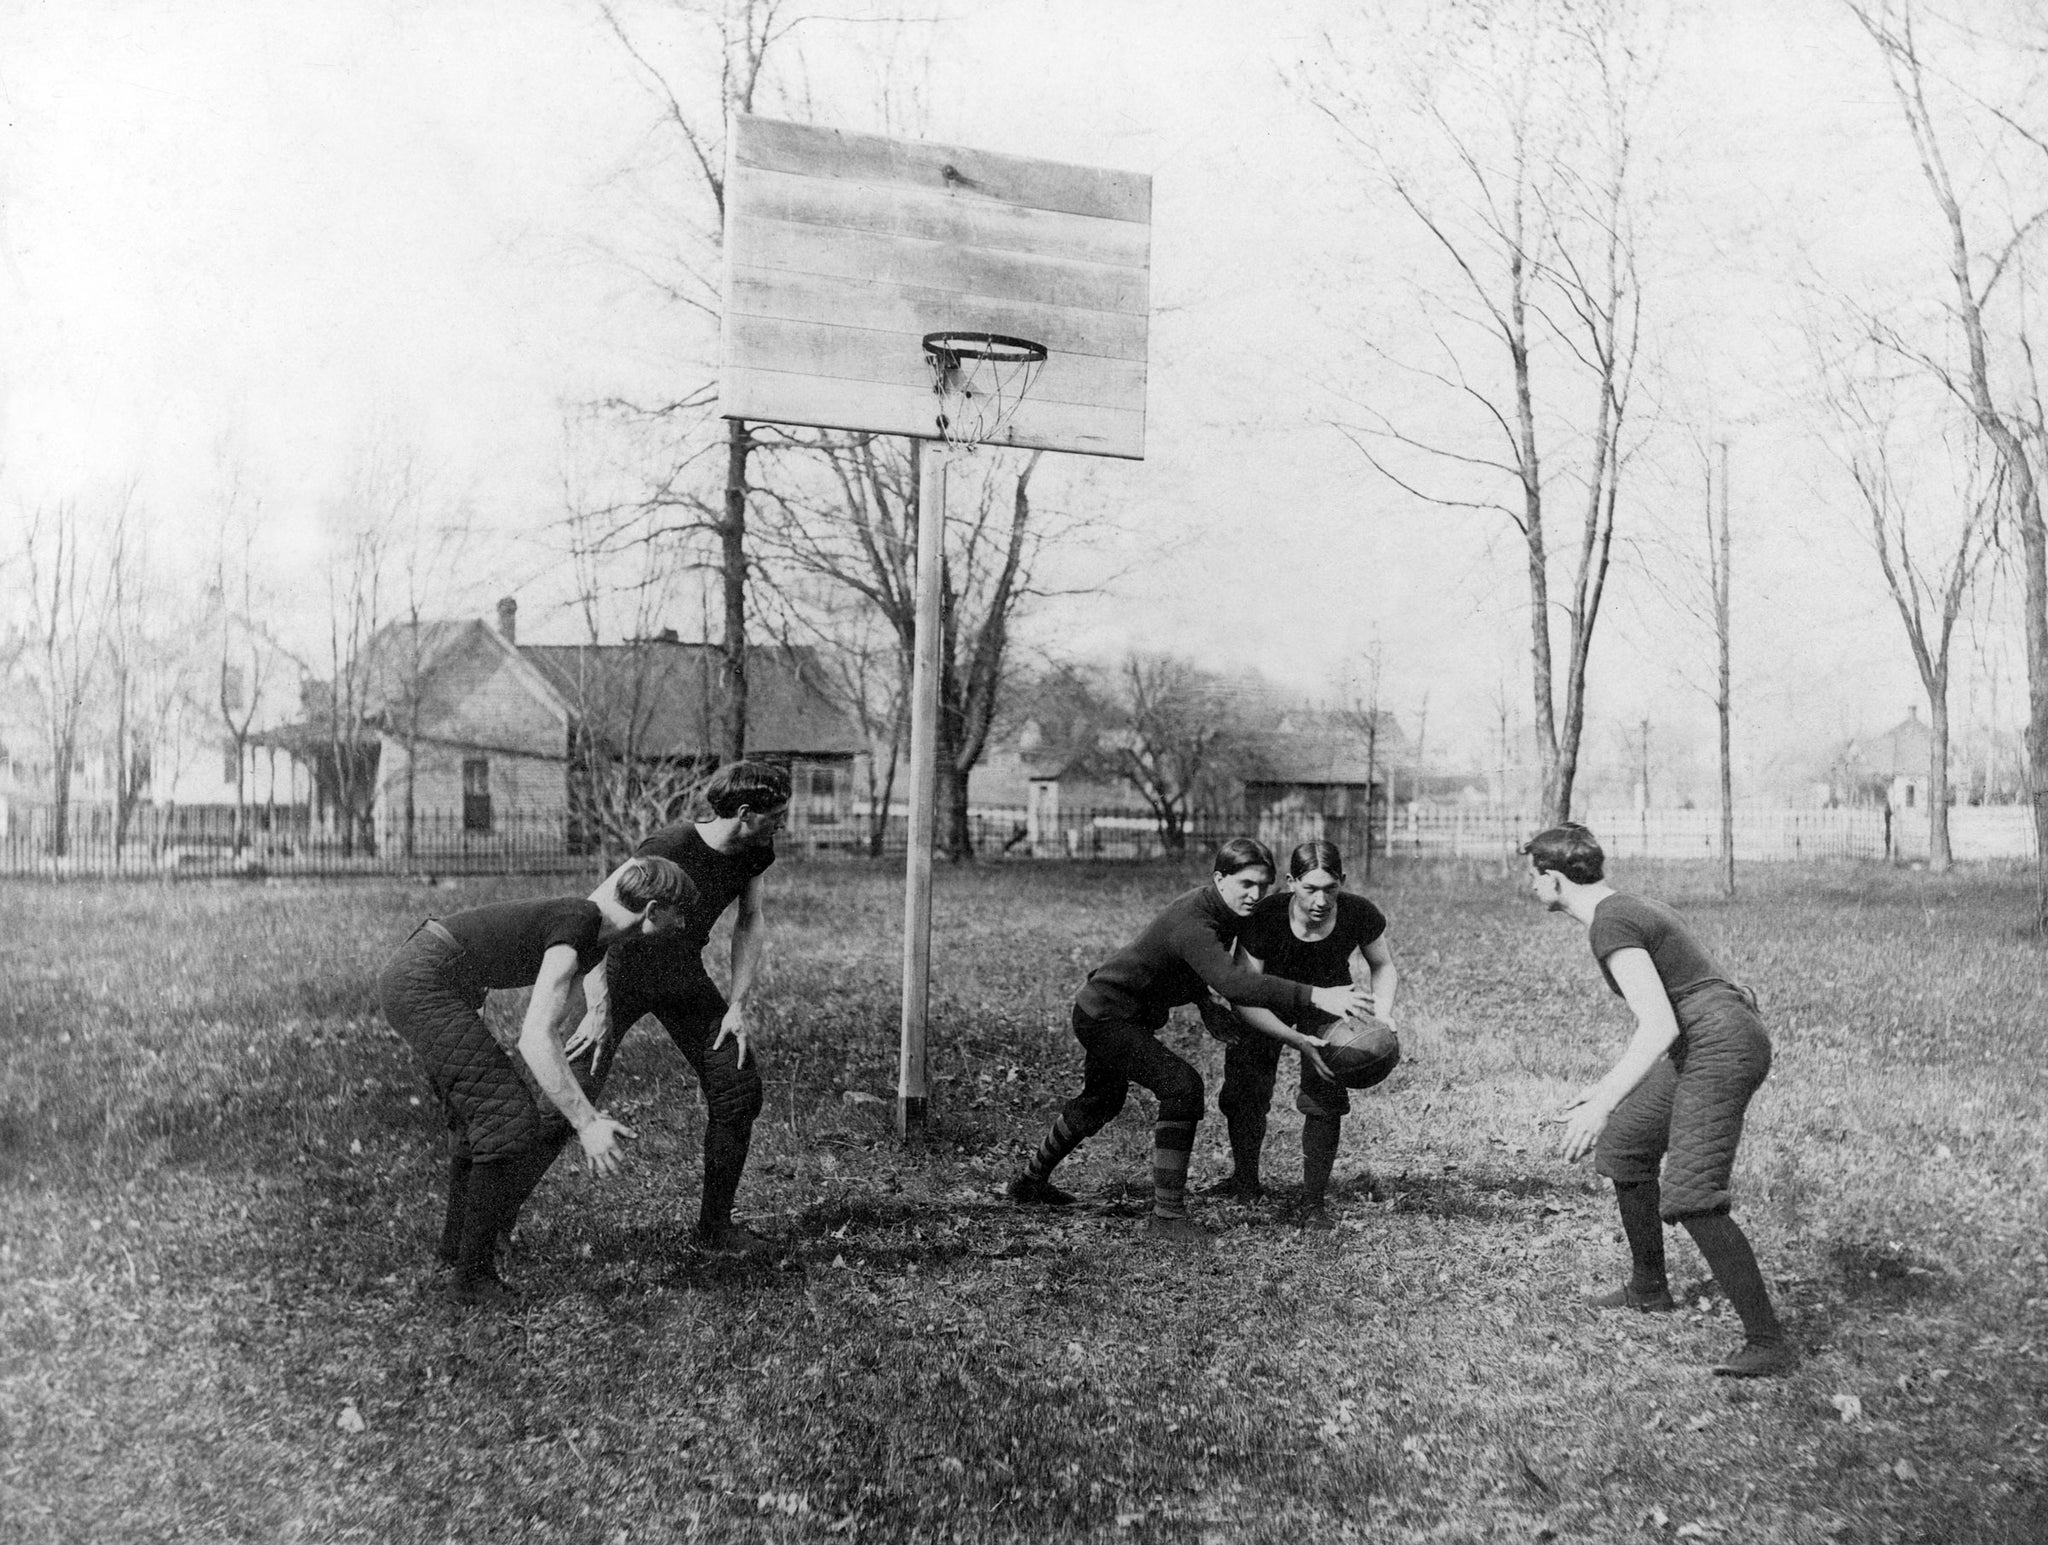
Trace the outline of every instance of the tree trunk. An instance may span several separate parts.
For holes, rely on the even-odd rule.
[[[727,687],[722,733],[722,753],[731,762],[745,756],[748,715],[748,651],[746,605],[746,535],[748,462],[753,443],[746,423],[734,419],[728,423],[728,457],[723,519],[719,526],[723,614],[722,654]]]
[[[1948,774],[1948,757],[1950,734],[1945,675],[1929,693],[1930,729],[1927,810],[1929,829],[1929,867],[1931,872],[1942,873],[1952,869],[1953,859],[1949,827],[1950,788]]]

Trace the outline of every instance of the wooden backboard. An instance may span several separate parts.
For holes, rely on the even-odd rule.
[[[1149,300],[1150,176],[835,130],[742,115],[734,118],[728,142],[720,414],[728,418],[936,438],[938,405],[921,339],[948,330],[1012,335],[1042,342],[1049,352],[1000,444],[1137,459],[1143,455]]]

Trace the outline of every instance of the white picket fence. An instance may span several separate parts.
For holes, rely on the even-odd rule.
[[[1775,861],[1826,859],[1925,860],[1930,846],[1925,811],[1888,813],[1880,809],[1794,809],[1739,807],[1734,813],[1734,848],[1738,860]],[[1392,852],[1428,857],[1501,857],[1509,854],[1537,828],[1532,815],[1479,807],[1411,805],[1396,811],[1387,842]],[[1592,829],[1609,855],[1616,858],[1717,859],[1721,856],[1721,823],[1718,809],[1594,809],[1578,813],[1577,819]],[[2026,806],[1961,806],[1949,810],[1950,843],[1956,860],[2032,859],[2034,851],[2031,813]]]

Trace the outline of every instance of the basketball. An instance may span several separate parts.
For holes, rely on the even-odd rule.
[[[1386,1079],[1400,1062],[1398,1038],[1392,1027],[1378,1018],[1363,1016],[1343,1020],[1322,1030],[1321,1035],[1327,1044],[1319,1055],[1339,1083],[1348,1088],[1361,1089],[1372,1087]]]

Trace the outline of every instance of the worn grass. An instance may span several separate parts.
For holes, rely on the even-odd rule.
[[[2043,950],[2025,935],[2026,881],[1851,869],[1746,871],[1741,902],[1720,902],[1703,871],[1642,869],[1622,878],[1679,904],[1760,990],[1779,1056],[1745,1138],[1740,1209],[1809,1359],[1790,1381],[1729,1387],[1703,1371],[1738,1335],[1681,1233],[1670,1244],[1693,1305],[1675,1317],[1596,1318],[1574,1302],[1622,1261],[1607,1195],[1555,1157],[1540,1119],[1614,1054],[1627,1028],[1568,921],[1543,915],[1492,869],[1402,873],[1377,886],[1405,975],[1406,1064],[1347,1124],[1334,1231],[1300,1233],[1267,1208],[1206,1207],[1213,1255],[1160,1254],[1137,1237],[1150,1108],[1142,1096],[1061,1173],[1091,1197],[1078,1216],[1017,1213],[998,1190],[1079,1073],[1065,1012],[1081,976],[1181,883],[1166,871],[1043,867],[939,875],[933,1137],[911,1152],[892,1139],[898,882],[855,867],[778,868],[771,889],[776,948],[761,1015],[771,1086],[741,1209],[786,1248],[758,1267],[706,1261],[689,1252],[702,1117],[686,1068],[651,1026],[629,1043],[610,1106],[642,1131],[630,1176],[603,1186],[561,1167],[532,1203],[512,1263],[528,1307],[499,1320],[444,1307],[427,1264],[437,1217],[441,1138],[409,1055],[374,1014],[373,970],[419,915],[521,893],[531,884],[4,888],[0,913],[0,1541],[1373,1540],[2038,1541],[2048,1537],[2048,1256],[2044,1256]],[[1284,1080],[1266,1156],[1271,1180],[1299,1175]],[[1213,1115],[1194,1159],[1197,1184],[1226,1165]],[[1219,1079],[1217,1054],[1185,1026],[1172,1036]]]

